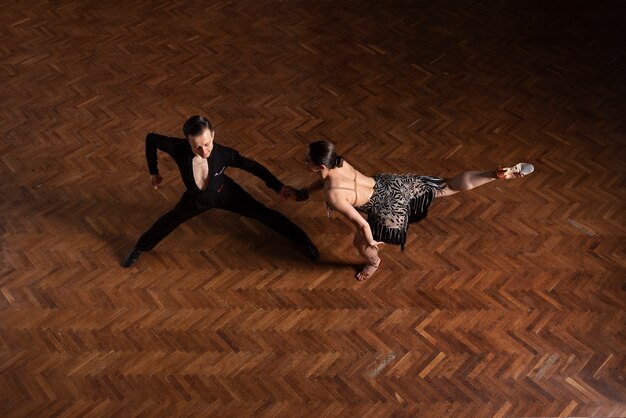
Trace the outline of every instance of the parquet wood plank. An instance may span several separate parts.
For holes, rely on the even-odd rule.
[[[0,398],[0,415],[10,417],[212,416],[220,417],[561,416],[626,416],[626,255],[625,248],[626,73],[624,20],[626,9],[620,1],[404,1],[229,2],[171,1],[102,2],[69,0],[53,3],[36,0],[28,3],[0,1]],[[215,124],[217,140],[266,165],[279,179],[300,187],[313,180],[301,162],[307,143],[324,137],[336,142],[343,156],[365,173],[404,172],[449,177],[464,171],[523,161],[533,162],[537,172],[519,181],[499,182],[433,202],[427,221],[410,227],[406,250],[384,246],[384,267],[367,283],[352,279],[360,260],[351,245],[351,225],[342,218],[327,219],[319,195],[302,204],[283,202],[258,179],[233,169],[227,173],[263,203],[278,210],[300,225],[320,248],[321,262],[313,265],[295,248],[263,226],[217,209],[185,223],[130,270],[119,263],[141,233],[176,203],[183,189],[174,162],[162,154],[159,164],[165,184],[156,192],[149,187],[143,140],[149,131],[180,137],[183,120],[200,112]]]

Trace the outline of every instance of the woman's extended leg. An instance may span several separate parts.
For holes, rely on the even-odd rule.
[[[436,194],[437,197],[448,196],[459,192],[470,190],[490,182],[496,179],[493,169],[489,171],[470,171],[464,172],[450,179],[447,179],[447,185],[442,191]]]
[[[380,265],[381,260],[378,254],[379,252],[376,248],[368,247],[366,242],[358,231],[357,231],[353,240],[353,245],[359,252],[362,257],[366,259],[366,264],[362,270],[354,276],[359,280],[366,280],[374,274]]]
[[[447,185],[442,191],[436,194],[436,196],[448,196],[463,191],[467,191],[490,182],[497,179],[504,179],[521,178],[533,172],[534,168],[532,164],[524,163],[519,163],[514,166],[506,168],[499,168],[495,170],[483,171],[470,171],[464,172],[452,178],[447,180]]]

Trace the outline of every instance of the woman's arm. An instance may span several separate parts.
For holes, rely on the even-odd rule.
[[[318,179],[309,185],[306,189],[309,194],[312,193],[316,192],[323,189],[324,187],[323,181],[322,179]]]
[[[318,179],[307,187],[299,189],[293,189],[293,195],[295,198],[295,200],[301,202],[309,199],[310,194],[323,189],[324,188],[323,179]]]
[[[355,225],[369,247],[373,247],[378,249],[378,245],[383,243],[374,240],[369,224],[363,217],[340,193],[332,192],[326,194],[327,203],[331,205],[334,209],[342,214]]]

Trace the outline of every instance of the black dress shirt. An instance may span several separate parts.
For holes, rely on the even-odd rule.
[[[183,181],[187,189],[186,193],[192,197],[209,198],[221,192],[225,186],[235,182],[224,174],[226,167],[234,167],[242,169],[251,173],[263,180],[267,186],[278,193],[283,186],[282,182],[275,177],[267,168],[257,162],[242,156],[238,151],[214,142],[212,151],[208,158],[209,176],[205,190],[201,190],[197,185],[194,179],[192,162],[194,155],[187,139],[168,137],[150,132],[146,138],[146,157],[150,174],[154,175],[159,174],[158,167],[157,149],[166,152],[174,159],[179,169]]]

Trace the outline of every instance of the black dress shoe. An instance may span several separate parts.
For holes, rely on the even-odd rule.
[[[319,252],[315,245],[309,239],[305,244],[305,248],[306,254],[308,258],[315,262],[319,261]]]
[[[135,264],[139,257],[140,257],[141,251],[140,251],[135,248],[134,247],[123,262],[122,265],[124,268],[128,268]]]

